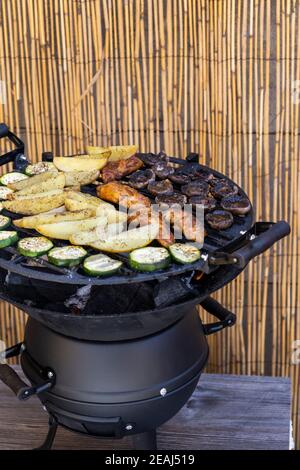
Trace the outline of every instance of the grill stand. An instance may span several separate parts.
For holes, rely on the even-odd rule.
[[[133,446],[135,450],[157,450],[157,435],[156,430],[151,431],[131,436],[132,438]],[[58,423],[56,418],[54,416],[50,416],[49,421],[48,428],[48,432],[46,436],[45,440],[42,445],[32,450],[51,450],[54,442],[58,427]]]
[[[166,330],[148,337],[132,342],[133,349],[128,357],[137,350],[142,354],[142,367],[137,363],[134,381],[129,377],[133,386],[147,366],[151,374],[151,364],[156,363],[157,358],[153,354],[162,344],[165,355],[159,355],[163,364],[154,368],[158,380],[148,383],[150,387],[155,383],[164,388],[164,383],[159,384],[159,379],[163,378],[167,368],[171,367],[171,376],[177,383],[176,387],[165,395],[166,389],[161,388],[160,398],[155,397],[150,400],[145,397],[140,402],[137,396],[135,402],[139,408],[134,410],[137,419],[130,420],[138,424],[140,418],[146,420],[141,427],[136,429],[136,434],[128,426],[128,421],[105,418],[96,418],[101,412],[102,407],[94,417],[88,414],[87,409],[79,409],[81,416],[75,411],[64,411],[63,402],[59,403],[55,394],[56,378],[62,378],[64,369],[70,371],[60,360],[52,365],[52,360],[58,360],[56,355],[51,355],[56,349],[63,350],[63,345],[70,353],[70,347],[74,348],[75,358],[82,353],[81,342],[55,333],[33,319],[28,320],[25,346],[20,344],[8,349],[1,354],[4,358],[16,356],[21,354],[22,366],[27,376],[35,369],[37,374],[37,380],[29,380],[35,385],[30,387],[17,376],[12,368],[5,364],[0,365],[0,377],[12,390],[20,400],[24,401],[34,394],[39,396],[49,415],[49,426],[47,435],[42,445],[34,450],[47,450],[52,448],[58,426],[66,427],[71,430],[82,432],[80,427],[71,427],[77,422],[88,426],[85,434],[94,433],[89,431],[89,427],[93,421],[99,423],[114,423],[119,426],[120,434],[115,433],[115,437],[131,436],[135,450],[153,450],[157,449],[156,438],[156,427],[174,416],[185,403],[194,390],[207,359],[208,351],[205,336],[211,334],[235,323],[235,315],[225,309],[217,302],[209,297],[203,303],[203,308],[218,318],[218,322],[202,325],[196,310],[192,309],[185,317]],[[26,343],[28,347],[42,363],[48,355],[52,367],[42,367],[31,357],[27,350]],[[121,416],[122,412],[113,414],[121,400],[104,406],[109,408],[103,416]],[[89,363],[92,371],[98,370],[90,361],[94,354],[95,343],[86,341],[84,347],[89,349]],[[116,369],[115,375],[121,382],[112,383],[113,388],[118,391],[118,383],[121,390],[124,385],[124,379],[119,379],[122,369],[117,369],[117,362],[111,359]],[[182,356],[177,344],[185,343],[188,336],[188,345],[184,355],[186,363],[180,365],[181,371],[177,368]],[[194,372],[179,383],[178,378],[182,376],[182,371],[192,367]],[[122,357],[122,350],[119,343],[115,341],[117,357]],[[113,351],[108,349],[108,355],[99,366],[99,370],[103,370],[104,364]],[[109,347],[107,342],[98,356],[98,360]],[[86,386],[89,393],[89,385],[98,391],[98,386],[92,382]],[[137,390],[142,389],[143,383],[137,383]],[[124,342],[123,346],[128,353],[127,349],[129,342]],[[82,405],[87,402],[81,395]],[[82,371],[88,369],[83,362]],[[25,390],[30,390],[30,394],[24,394]],[[90,380],[89,373],[85,379]],[[70,383],[70,391],[74,392]],[[98,434],[99,438],[106,437]],[[76,377],[74,377],[76,391]],[[38,342],[34,340],[40,338]]]

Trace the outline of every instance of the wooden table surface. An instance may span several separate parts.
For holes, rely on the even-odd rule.
[[[180,450],[215,449],[289,449],[289,442],[291,403],[291,387],[290,380],[286,378],[208,374],[203,374],[193,395],[182,410],[172,419],[161,427],[158,432],[158,448]],[[0,383],[0,449],[31,449],[41,444],[47,431],[47,415],[43,410],[38,399],[34,397],[23,403],[18,400],[7,387]],[[119,440],[103,440],[82,435],[59,428],[54,443],[53,449],[132,449],[130,438]]]

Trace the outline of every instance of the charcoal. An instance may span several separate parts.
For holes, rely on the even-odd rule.
[[[88,303],[82,313],[88,315],[114,315],[123,314],[129,312],[136,312],[154,308],[152,282],[147,283],[134,284],[114,286],[93,287]]]
[[[85,308],[90,298],[92,287],[93,286],[89,284],[79,288],[78,289],[75,294],[74,294],[70,297],[64,302],[64,305],[76,314],[81,313]]]
[[[194,271],[188,275],[181,276],[169,278],[159,283],[156,287],[154,291],[154,300],[156,308],[162,307],[166,307],[194,296],[200,294],[197,290],[192,284],[192,278],[194,275]]]

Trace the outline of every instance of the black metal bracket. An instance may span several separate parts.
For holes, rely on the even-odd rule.
[[[16,147],[15,149],[5,154],[0,157],[0,166],[1,166],[10,162],[13,162],[13,166],[15,170],[21,171],[29,164],[24,154],[25,150],[25,145],[23,141],[17,136],[12,132],[10,131],[8,126],[4,123],[0,123],[0,138],[8,138]]]
[[[205,335],[209,335],[221,330],[227,327],[232,327],[236,322],[236,315],[225,308],[215,300],[209,297],[200,303],[200,304],[205,310],[219,319],[220,321],[203,325],[203,328]]]
[[[39,394],[48,390],[54,386],[56,378],[55,372],[51,368],[39,366],[39,374],[43,381],[38,386],[30,386],[21,379],[12,367],[7,364],[0,363],[0,378],[15,394],[19,400],[23,401],[29,399],[31,396]],[[19,343],[9,348],[8,348],[0,353],[0,357],[2,360],[20,355],[21,353],[25,352],[25,347],[23,343]]]

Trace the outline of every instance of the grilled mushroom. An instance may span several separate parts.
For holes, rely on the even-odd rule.
[[[197,171],[196,171],[192,177],[193,181],[195,179],[201,179],[205,181],[209,182],[214,179],[214,175],[212,173],[201,168]]]
[[[205,196],[197,195],[189,198],[189,203],[191,204],[195,207],[198,205],[202,205],[204,209],[204,211],[207,211],[215,209],[217,202],[212,196]]]
[[[129,185],[134,188],[139,189],[145,188],[151,182],[155,180],[155,176],[154,172],[150,169],[145,169],[147,170],[139,170],[132,174],[129,180]]]
[[[172,183],[168,180],[164,180],[160,181],[154,181],[149,183],[147,188],[149,192],[155,196],[162,195],[169,195],[173,194],[174,191]]]
[[[197,180],[188,183],[181,188],[182,193],[190,197],[193,196],[199,195],[206,196],[208,192],[208,183],[203,180]]]
[[[223,210],[214,210],[214,211],[207,214],[206,213],[205,219],[211,228],[215,229],[216,230],[224,230],[230,227],[233,223],[233,216],[230,212]]]
[[[144,163],[146,165],[151,167],[156,164],[162,161],[167,161],[168,159],[167,155],[163,152],[158,153],[160,154],[148,153],[138,153],[137,155]]]
[[[229,211],[233,214],[238,215],[244,215],[248,213],[251,209],[251,205],[249,200],[247,197],[236,194],[234,194],[223,198],[221,201],[221,205],[223,209]]]
[[[238,187],[223,179],[218,182],[220,183],[213,184],[210,191],[213,196],[218,199],[220,199],[227,196],[234,195],[238,193]]]
[[[160,179],[165,179],[167,178],[175,172],[174,168],[170,166],[166,160],[161,160],[151,167],[157,177]]]
[[[210,186],[214,187],[215,186],[222,183],[227,184],[228,182],[228,180],[224,178],[220,178],[213,176],[214,177],[209,180],[209,182]]]
[[[161,206],[162,208],[167,207],[168,207],[174,204],[178,204],[182,207],[187,201],[187,197],[179,192],[175,192],[171,195],[164,195],[166,194],[159,195],[155,198],[155,202]]]
[[[181,184],[186,184],[191,181],[191,177],[182,172],[181,169],[177,169],[173,174],[169,176],[170,180],[176,184],[183,185]]]

